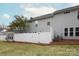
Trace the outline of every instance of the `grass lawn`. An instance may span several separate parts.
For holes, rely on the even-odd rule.
[[[56,45],[44,46],[32,44],[16,43],[12,43],[4,42],[0,41],[0,55],[4,56],[2,55],[6,56],[7,55],[11,56],[9,55],[14,56],[15,54],[15,56],[19,55],[17,56],[22,56],[20,55],[25,56],[41,56],[39,55],[44,56],[50,56],[55,55],[53,56],[58,55],[68,55],[66,56],[73,55],[79,55],[79,45]]]

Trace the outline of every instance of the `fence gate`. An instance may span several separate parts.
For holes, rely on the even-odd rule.
[[[9,41],[14,41],[14,33],[12,32],[8,32],[6,36],[6,40]]]

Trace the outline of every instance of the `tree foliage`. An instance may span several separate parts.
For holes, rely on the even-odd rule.
[[[27,26],[28,26],[27,18],[23,16],[14,16],[15,18],[15,20],[11,22],[9,26],[10,28],[10,30],[17,30],[21,32],[21,31],[24,32],[25,31]]]

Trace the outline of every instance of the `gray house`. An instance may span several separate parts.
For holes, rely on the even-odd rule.
[[[73,7],[67,8],[60,10],[56,11],[53,13],[48,14],[33,18],[31,18],[30,22],[29,20],[30,24],[30,25],[28,29],[27,28],[27,32],[32,32],[30,33],[37,32],[49,32],[51,27],[52,29],[54,32],[53,32],[55,36],[61,36],[65,39],[79,39],[79,6],[75,6]]]

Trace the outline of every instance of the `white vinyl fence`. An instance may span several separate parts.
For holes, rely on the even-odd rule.
[[[50,32],[43,32],[31,33],[13,33],[13,38],[12,38],[12,33],[6,33],[9,34],[10,40],[11,38],[13,39],[12,40],[20,42],[26,42],[39,43],[48,44],[53,41],[52,39],[54,38],[54,34],[51,28],[50,27]],[[0,40],[7,40],[5,39],[9,37],[6,35],[0,35]]]
[[[14,41],[25,42],[40,43],[41,43],[45,44],[43,43],[48,44],[52,41],[53,37],[53,35],[49,32],[41,32],[39,33],[21,33],[23,34],[17,33],[19,34],[14,34]]]
[[[5,41],[6,35],[0,35],[0,41]]]

